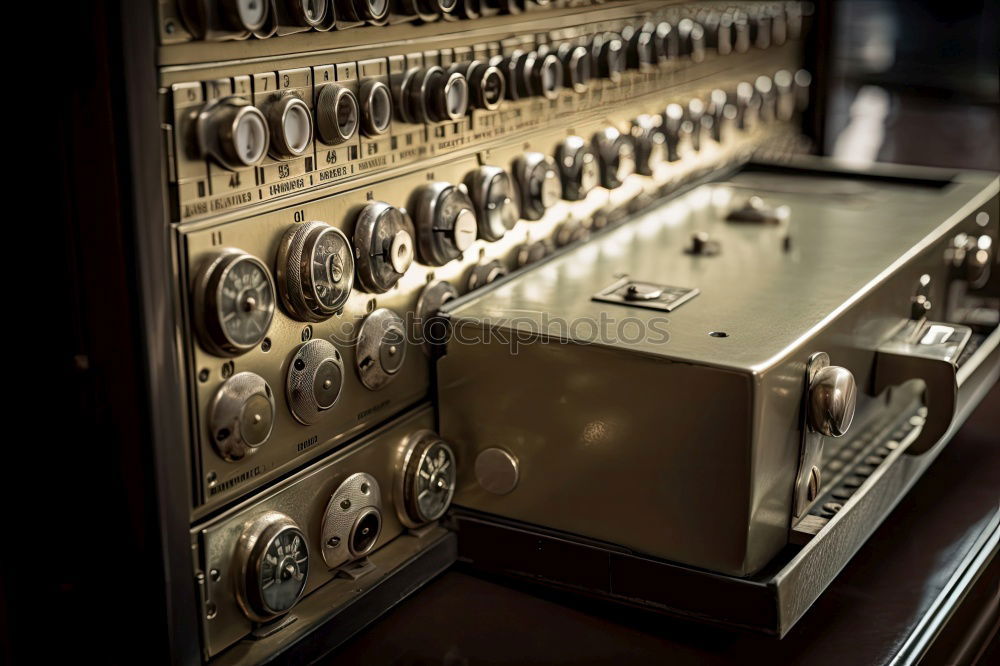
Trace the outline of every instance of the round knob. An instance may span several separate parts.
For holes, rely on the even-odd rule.
[[[360,102],[362,125],[362,131],[365,136],[372,137],[382,135],[388,131],[393,115],[393,106],[391,94],[388,86],[380,80],[368,79],[362,83],[359,96]]]
[[[503,57],[498,57],[490,61],[501,71],[506,83],[505,90],[506,98],[513,101],[528,96],[528,83],[525,76],[524,68],[528,53],[518,49]]]
[[[211,256],[203,265],[195,279],[194,308],[195,327],[202,346],[211,353],[221,356],[234,356],[248,351],[263,341],[273,318],[275,301],[275,287],[267,267],[257,258],[236,249],[225,249]]]
[[[694,98],[688,101],[686,112],[686,117],[690,122],[691,128],[689,137],[692,149],[696,151],[700,151],[702,130],[706,124],[702,121],[705,117],[705,104],[700,98]]]
[[[358,215],[354,235],[355,261],[358,279],[364,289],[372,293],[384,293],[395,285],[412,263],[414,255],[414,233],[412,223],[404,212],[384,202],[373,202],[366,205]]]
[[[590,191],[600,183],[600,168],[597,156],[590,144],[580,137],[574,135],[566,138],[557,146],[555,156],[561,174],[563,198],[572,201],[584,199]]]
[[[381,24],[385,22],[388,16],[390,5],[388,0],[347,0],[337,3],[336,9],[343,12],[345,18],[351,21],[364,21],[373,24]]]
[[[402,522],[408,526],[413,527],[436,520],[444,514],[450,504],[456,485],[456,465],[455,456],[451,448],[433,432],[423,431],[408,438],[406,446],[397,467],[397,512]]]
[[[473,61],[469,63],[456,63],[449,68],[449,72],[456,71],[461,72],[465,76],[468,83],[469,95],[469,104],[474,108],[489,110],[494,110],[499,107],[505,96],[506,83],[503,74],[499,68],[481,61]]]
[[[545,211],[560,199],[561,189],[558,173],[551,159],[539,152],[527,152],[515,158],[512,166],[519,197],[520,217],[527,220],[540,220]]]
[[[754,126],[758,119],[761,106],[761,99],[753,85],[748,82],[739,82],[736,88],[736,124],[739,129],[745,131],[751,130]]]
[[[414,193],[410,208],[413,212],[421,261],[427,265],[439,266],[459,257],[475,241],[477,234],[477,222],[472,202],[463,187],[444,182],[434,182],[423,185]]]
[[[712,139],[719,143],[728,135],[729,129],[736,120],[738,114],[736,106],[728,101],[728,95],[724,90],[714,89],[710,94],[709,104],[706,113],[712,120],[710,126]]]
[[[479,453],[474,464],[474,472],[478,483],[483,489],[492,494],[503,495],[509,493],[514,490],[518,483],[519,477],[519,464],[517,459],[506,450],[494,447],[486,449]]]
[[[479,237],[491,242],[497,241],[516,224],[518,217],[515,191],[510,176],[503,168],[485,165],[480,167],[466,175],[464,183],[475,209]]]
[[[642,115],[633,120],[631,131],[632,142],[634,147],[636,168],[637,173],[644,175],[652,175],[659,165],[667,161],[667,152],[666,138],[662,128],[662,117],[657,115]]]
[[[316,123],[319,136],[324,143],[335,145],[349,140],[355,136],[360,122],[360,109],[357,97],[351,89],[334,84],[329,84],[322,88],[317,98]]]
[[[667,160],[673,162],[680,159],[679,148],[682,135],[682,127],[684,119],[684,109],[678,104],[669,104],[664,112],[662,127],[664,134],[666,145]]]
[[[219,456],[229,462],[238,461],[253,453],[266,442],[272,431],[275,413],[275,406],[271,388],[263,378],[253,372],[240,372],[227,379],[217,391],[210,405],[208,423],[210,440]]]
[[[342,357],[338,350],[329,341],[322,339],[313,339],[300,346],[288,367],[286,382],[286,394],[290,410],[298,421],[306,425],[318,423],[322,414],[334,406],[340,396],[343,384],[344,368]]]
[[[587,91],[592,74],[591,69],[592,61],[587,49],[581,45],[561,44],[557,51],[557,56],[563,65],[563,83],[568,87],[572,87],[575,92],[582,93]]]
[[[366,317],[359,331],[356,355],[356,368],[363,385],[370,390],[378,390],[390,382],[402,367],[406,352],[406,339],[403,320],[394,312],[388,309],[382,308],[374,311]]]
[[[542,96],[548,99],[556,99],[563,84],[563,73],[562,64],[554,53],[540,54],[535,52],[528,54],[524,62],[525,75],[528,83],[527,87],[530,95],[535,96]]]
[[[404,74],[397,90],[397,99],[400,103],[401,115],[404,120],[415,123],[439,122],[459,119],[464,116],[468,108],[469,98],[469,89],[467,80],[461,72],[453,70],[449,72],[438,66],[433,66],[421,69],[412,70]]]
[[[239,564],[239,574],[236,578],[237,599],[241,608],[250,619],[260,622],[265,622],[285,613],[295,605],[305,591],[309,570],[310,555],[305,535],[295,522],[285,514],[269,511],[254,518],[241,534],[237,543],[237,560]]]
[[[493,260],[487,263],[474,266],[469,272],[467,280],[467,290],[472,291],[493,282],[498,279],[508,274],[507,268],[498,260]]]
[[[661,61],[670,61],[679,57],[680,51],[679,39],[676,28],[668,22],[661,22],[656,25],[654,36],[654,45]]]
[[[604,33],[594,37],[591,42],[591,55],[596,65],[597,75],[615,82],[619,82],[626,67],[626,55],[624,45],[620,36],[614,33]]]
[[[295,94],[286,94],[274,99],[267,104],[264,110],[270,130],[270,147],[269,154],[276,159],[290,159],[304,155],[310,147],[313,135],[312,114],[307,104]]]
[[[347,237],[339,230],[319,221],[295,225],[286,232],[279,247],[277,266],[277,280],[284,307],[294,317],[300,320],[316,322],[323,321],[342,309],[348,300],[353,286],[355,269],[353,254]]]
[[[622,40],[627,44],[626,53],[626,62],[628,68],[646,70],[659,63],[660,57],[656,50],[655,35],[655,27],[651,22],[640,26],[627,26],[621,33]]]
[[[808,403],[809,425],[813,430],[825,436],[840,437],[847,432],[853,420],[857,398],[855,378],[849,370],[838,366],[827,366],[816,372],[810,381]]]
[[[269,18],[270,3],[251,0],[219,0],[220,18],[228,29],[252,32],[262,29]],[[183,3],[184,7],[195,3]]]
[[[237,97],[229,97],[209,104],[199,111],[195,122],[196,150],[200,156],[213,158],[221,166],[231,169],[235,169],[257,165],[264,159],[269,147],[269,138],[267,121],[263,113],[244,99]]]
[[[291,20],[298,25],[302,26],[313,27],[319,26],[327,16],[329,9],[329,0],[285,0],[285,5],[288,7]]]
[[[705,35],[704,28],[699,24],[690,19],[686,18],[678,22],[677,27],[679,46],[681,55],[689,57],[695,62],[701,62],[705,56]]]
[[[629,137],[622,135],[616,128],[608,127],[594,135],[592,142],[599,159],[600,167],[601,184],[608,189],[613,189],[619,187],[627,177],[635,172],[636,165],[635,150]]]

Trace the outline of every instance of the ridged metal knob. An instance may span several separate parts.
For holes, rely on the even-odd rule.
[[[857,386],[853,374],[845,368],[838,366],[828,366],[817,371],[810,383],[808,400],[809,424],[814,431],[829,437],[840,437],[848,431],[853,420],[857,399]]]

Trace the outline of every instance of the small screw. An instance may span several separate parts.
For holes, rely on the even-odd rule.
[[[208,381],[210,374],[209,370],[207,368],[203,368],[199,373],[198,378],[199,376],[199,381],[203,383]]]
[[[328,548],[334,548],[338,547],[341,541],[339,537],[335,536],[329,539],[326,544]]]
[[[265,338],[262,342],[261,347],[262,351],[266,353],[267,352],[271,349],[271,345],[272,345],[271,341],[269,338]]]
[[[340,507],[345,511],[347,510],[351,507],[351,503],[349,499],[345,499],[340,503]]]
[[[215,618],[217,614],[217,609],[216,605],[212,602],[208,602],[206,605],[206,617],[210,620]]]
[[[224,379],[228,379],[233,373],[234,369],[234,365],[232,361],[222,365],[221,374]]]

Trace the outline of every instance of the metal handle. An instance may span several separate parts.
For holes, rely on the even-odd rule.
[[[959,367],[957,363],[973,332],[967,326],[937,322],[922,321],[910,323],[877,350],[873,388],[875,396],[890,387],[918,379],[924,383],[924,401],[928,411],[926,420],[919,435],[907,448],[907,453],[917,455],[925,453],[944,437],[955,424],[957,415],[964,411],[972,391],[962,389],[975,377],[974,384],[979,385],[988,374],[995,379],[998,368],[998,356],[992,353],[1000,342],[1000,329],[994,330],[970,358]]]

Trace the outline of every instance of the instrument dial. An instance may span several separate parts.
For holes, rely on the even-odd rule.
[[[239,250],[228,249],[220,252],[205,262],[196,280],[194,308],[199,339],[206,350],[219,356],[234,356],[252,349],[264,339],[274,314],[274,285],[269,272],[261,261]]]
[[[555,157],[561,174],[563,198],[571,201],[582,200],[595,187],[599,184],[600,176],[600,170],[597,157],[592,148],[584,139],[578,136],[569,136],[561,142],[557,148]]]
[[[384,202],[371,202],[364,207],[357,218],[354,235],[354,248],[358,280],[363,288],[371,293],[384,293],[394,286],[411,265],[414,257],[414,236],[413,225],[406,213]]]
[[[195,122],[196,152],[203,157],[209,157],[225,168],[235,169],[257,165],[264,159],[269,147],[269,137],[267,121],[263,113],[243,98],[229,97],[207,104],[198,112]]]
[[[326,18],[329,7],[329,0],[285,0],[288,6],[294,20],[300,25],[312,27],[318,26]]]
[[[321,339],[313,339],[300,346],[288,367],[286,382],[286,391],[289,407],[296,419],[307,426],[317,423],[324,412],[332,408],[340,397],[343,384],[344,368],[341,354],[329,341]]]
[[[310,147],[313,135],[312,114],[307,104],[297,94],[286,94],[274,99],[267,104],[265,111],[270,129],[270,155],[276,159],[289,159],[304,155]]]
[[[329,84],[322,88],[317,98],[316,116],[318,133],[323,142],[333,145],[340,144],[353,138],[357,132],[360,120],[360,109],[357,97],[351,89],[334,84]]]
[[[472,202],[463,186],[455,186],[445,182],[434,182],[422,186],[414,192],[411,207],[414,213],[419,252],[422,262],[434,266],[439,266],[459,257],[475,241],[477,233],[477,222]]]
[[[397,483],[401,486],[398,498],[397,512],[402,522],[411,528],[439,519],[450,505],[456,487],[456,465],[454,453],[447,444],[431,431],[423,431],[410,437],[397,473],[400,478]]]
[[[466,175],[464,183],[475,209],[479,237],[491,242],[500,240],[508,230],[514,227],[518,219],[518,210],[515,202],[516,194],[510,176],[503,168],[488,165],[480,167]]]
[[[583,93],[587,91],[592,74],[592,60],[587,49],[581,45],[563,44],[558,48],[557,55],[563,66],[563,82],[577,93]]]
[[[228,25],[233,29],[243,30],[252,32],[263,27],[268,17],[269,3],[264,0],[221,0],[222,13]]]
[[[557,170],[551,159],[540,152],[528,152],[517,157],[512,164],[518,190],[521,218],[528,220],[539,220],[546,210],[557,202],[561,195],[561,187]]]
[[[401,368],[405,359],[407,345],[403,319],[391,310],[382,308],[374,311],[366,317],[359,332],[357,348],[356,367],[359,376],[365,387],[371,390],[377,390],[388,384]]]
[[[615,128],[609,127],[593,135],[593,142],[594,148],[600,162],[601,183],[605,188],[612,189],[619,187],[627,177],[635,172],[636,164],[635,149],[629,137],[623,135]]]
[[[635,151],[636,171],[640,174],[650,176],[658,166],[667,160],[667,152],[666,139],[662,129],[662,118],[657,115],[642,115],[633,120],[631,131],[632,141]]]
[[[275,409],[271,388],[263,378],[251,372],[240,372],[227,379],[215,394],[209,410],[209,436],[217,453],[228,462],[238,461],[252,454],[267,441],[273,428]]]
[[[284,307],[294,317],[303,321],[319,322],[328,318],[343,308],[349,297],[353,286],[355,267],[351,248],[347,237],[339,230],[319,221],[293,225],[285,234],[280,245],[277,262],[277,279]]]
[[[263,622],[283,614],[290,610],[303,595],[308,577],[310,553],[305,535],[293,520],[284,514],[272,511],[259,516],[247,525],[238,542],[238,556],[242,563],[238,597],[243,610],[250,619]]]

